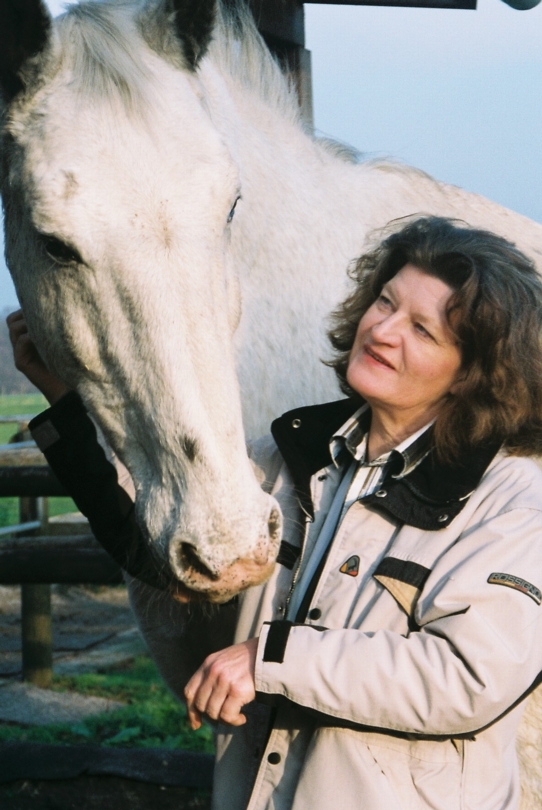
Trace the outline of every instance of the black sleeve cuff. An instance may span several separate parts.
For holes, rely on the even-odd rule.
[[[61,437],[62,433],[68,430],[82,417],[86,417],[87,413],[86,409],[78,394],[73,390],[66,394],[56,403],[32,419],[29,424],[29,429],[40,450],[44,452]]]
[[[72,390],[63,395],[57,402],[33,418],[29,424],[29,426],[37,425],[47,418],[53,415],[60,418],[79,413],[86,413],[87,411],[78,393]]]
[[[266,641],[262,660],[265,662],[283,663],[290,632],[292,627],[297,627],[302,626],[318,632],[324,632],[328,627],[315,625],[307,625],[301,622],[294,622],[286,620],[276,620],[265,624],[270,626]]]
[[[270,628],[267,637],[263,655],[263,662],[270,662],[283,663],[286,647],[293,622],[284,620],[278,620],[270,623]]]

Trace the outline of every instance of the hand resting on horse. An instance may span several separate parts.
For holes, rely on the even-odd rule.
[[[51,405],[55,404],[59,399],[71,390],[48,370],[30,337],[22,308],[8,315],[6,322],[8,326],[10,339],[13,349],[15,366],[21,372],[41,391]]]

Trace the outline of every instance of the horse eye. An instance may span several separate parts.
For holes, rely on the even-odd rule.
[[[227,220],[227,224],[231,223],[232,219],[233,219],[236,207],[238,202],[241,198],[242,197],[238,196],[235,201],[232,208],[229,213]]]
[[[72,247],[53,236],[47,235],[41,237],[45,249],[50,258],[56,262],[63,265],[75,264],[79,264],[83,263],[80,254]]]

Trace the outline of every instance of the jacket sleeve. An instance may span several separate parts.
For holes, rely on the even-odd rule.
[[[406,636],[382,629],[371,633],[350,629],[322,629],[279,622],[264,626],[260,637],[256,668],[256,689],[261,696],[278,695],[324,716],[323,720],[412,734],[443,736],[467,735],[486,727],[506,712],[529,691],[542,669],[542,608],[537,590],[542,588],[542,513],[536,509],[516,508],[487,520],[463,536],[437,563],[425,586],[415,613],[419,630]],[[487,582],[492,573],[506,573],[535,586],[532,592]]]
[[[29,425],[32,435],[56,476],[89,522],[92,532],[96,538],[123,569],[133,576],[156,588],[167,588],[169,582],[160,572],[148,550],[135,519],[133,502],[126,492],[118,483],[116,469],[107,459],[105,452],[98,441],[95,427],[78,395],[71,391],[56,404],[33,419]]]

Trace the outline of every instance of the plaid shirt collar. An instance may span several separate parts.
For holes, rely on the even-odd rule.
[[[392,477],[401,478],[411,472],[427,455],[431,451],[432,430],[433,420],[402,442],[395,448],[370,462],[366,460],[368,433],[370,425],[371,415],[369,405],[365,403],[335,432],[329,443],[330,453],[334,463],[339,468],[348,456],[368,467],[383,467],[393,458],[393,465],[396,471]]]

